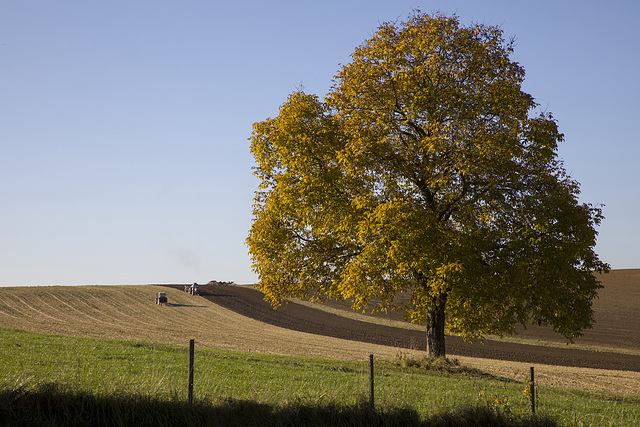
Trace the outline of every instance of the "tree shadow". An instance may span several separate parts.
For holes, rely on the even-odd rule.
[[[468,407],[449,413],[436,415],[424,420],[415,410],[408,408],[394,408],[373,412],[366,403],[355,405],[296,403],[283,406],[277,406],[245,400],[225,399],[215,402],[196,402],[192,406],[177,400],[169,401],[142,395],[121,393],[105,396],[100,396],[84,392],[77,392],[54,383],[40,384],[32,390],[21,388],[14,390],[0,390],[0,425],[26,425],[121,426],[138,425],[147,426],[206,425],[235,426],[454,426],[462,425],[495,426],[557,426],[555,422],[546,418],[516,417],[499,414],[486,407]]]

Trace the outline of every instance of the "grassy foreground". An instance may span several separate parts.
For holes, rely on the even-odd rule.
[[[188,346],[53,335],[0,328],[0,425],[384,425],[621,425],[640,425],[640,398],[566,389],[540,387],[537,394],[539,418],[531,418],[524,382],[502,380],[450,363],[430,363],[399,357],[393,360],[377,360],[375,366],[375,413],[369,412],[368,401],[369,379],[368,360],[358,362],[271,355],[200,348],[196,346],[193,408],[187,405]]]

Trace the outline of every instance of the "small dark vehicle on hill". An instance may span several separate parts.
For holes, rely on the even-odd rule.
[[[197,283],[193,283],[193,285],[185,285],[184,289],[184,291],[193,295],[199,295],[199,286]]]
[[[155,300],[155,303],[159,305],[165,304],[166,306],[167,302],[167,297],[165,292],[158,292],[158,295]]]

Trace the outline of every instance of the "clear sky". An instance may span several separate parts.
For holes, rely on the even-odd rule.
[[[566,139],[558,151],[570,175],[581,183],[583,202],[606,204],[596,252],[614,268],[640,268],[640,143],[638,134],[640,89],[640,3],[636,1],[473,1],[156,1],[0,1],[0,285],[198,283],[214,280],[254,283],[245,239],[251,223],[252,196],[257,186],[248,140],[252,123],[275,116],[288,94],[303,86],[308,93],[326,94],[340,65],[383,22],[406,18],[412,9],[458,15],[464,25],[476,22],[501,26],[507,38],[517,38],[514,57],[528,72],[523,89],[535,97],[541,108],[554,114]]]

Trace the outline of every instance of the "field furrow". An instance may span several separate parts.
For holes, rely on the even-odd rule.
[[[74,313],[73,320],[77,322],[93,322],[107,326],[115,326],[120,324],[123,322],[115,317],[109,316],[106,312],[99,309],[88,311],[85,306],[84,301],[76,297],[64,296],[66,297],[51,296],[62,306],[67,307]]]
[[[27,297],[16,296],[17,300],[23,305],[26,310],[22,312],[35,318],[54,320],[54,321],[60,319],[54,315],[47,314],[51,311],[46,309],[43,310],[40,302],[38,296],[25,296]]]
[[[137,299],[130,299],[127,292],[123,292],[123,296],[118,295],[118,299],[114,300],[112,295],[102,295],[98,297],[84,294],[76,296],[75,304],[81,311],[83,307],[95,307],[95,313],[92,317],[105,324],[119,327],[124,326],[137,325],[152,326],[152,322],[144,323],[145,316],[141,316],[139,312],[134,308],[142,302]]]

